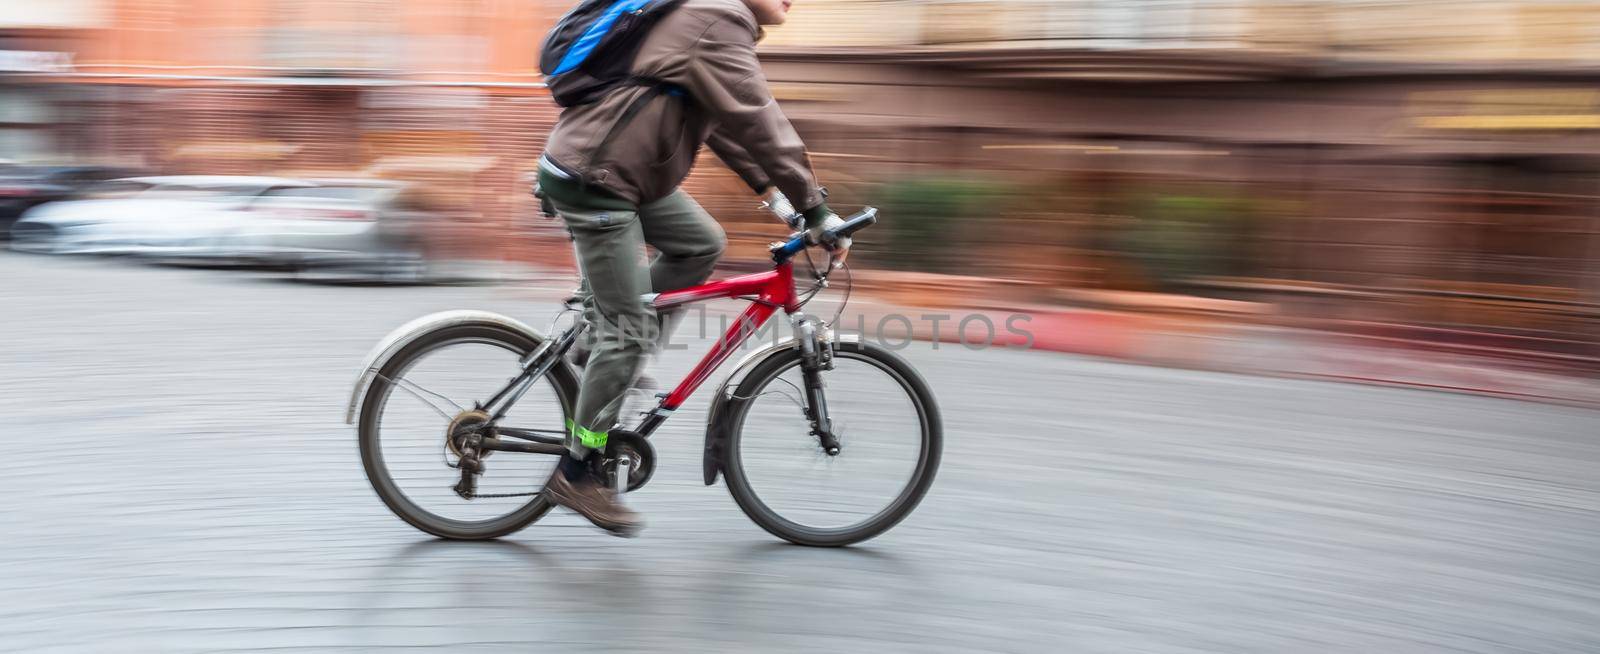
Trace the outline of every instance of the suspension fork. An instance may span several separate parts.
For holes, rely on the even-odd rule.
[[[795,312],[791,317],[795,334],[800,347],[802,376],[806,395],[805,412],[811,428],[811,432],[827,455],[834,456],[840,453],[841,446],[828,412],[822,372],[832,369],[832,345],[819,335],[816,325],[800,312]]]

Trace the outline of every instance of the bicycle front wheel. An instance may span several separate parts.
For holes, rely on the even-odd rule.
[[[927,493],[939,465],[942,448],[942,423],[936,401],[923,378],[902,358],[870,343],[837,343],[831,369],[823,372],[828,413],[841,446],[838,454],[829,456],[812,433],[804,411],[805,396],[800,352],[793,350],[778,354],[757,365],[736,388],[723,460],[730,493],[747,516],[768,532],[796,544],[830,547],[849,545],[880,535],[907,517]]]

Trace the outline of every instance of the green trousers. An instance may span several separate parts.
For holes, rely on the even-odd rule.
[[[680,189],[664,198],[628,210],[587,208],[552,202],[574,237],[580,270],[585,280],[585,319],[591,324],[584,343],[589,353],[569,434],[569,448],[578,459],[605,445],[608,433],[616,424],[623,397],[641,372],[647,356],[665,342],[663,320],[640,296],[701,284],[708,279],[727,242],[723,230],[703,208]],[[657,252],[653,260],[646,261],[645,244]]]

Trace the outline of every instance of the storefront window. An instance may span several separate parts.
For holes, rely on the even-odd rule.
[[[26,162],[42,160],[51,156],[52,145],[50,131],[50,104],[47,95],[30,91],[27,87],[12,87],[5,90],[6,100],[0,103],[0,159]]]
[[[1442,261],[1447,269],[1445,279],[1488,286],[1575,288],[1581,286],[1597,198],[1593,191],[1597,171],[1569,162],[1534,159],[1505,159],[1463,164],[1459,170],[1460,188],[1446,204],[1460,218],[1447,222],[1450,233]]]

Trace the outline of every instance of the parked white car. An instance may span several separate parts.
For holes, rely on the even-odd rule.
[[[316,179],[312,186],[272,189],[215,223],[220,226],[209,238],[162,250],[151,250],[165,259],[187,263],[256,265],[300,271],[347,272],[363,278],[420,281],[425,275],[424,234],[427,222],[435,218],[407,192],[414,188],[403,182],[367,179]]]
[[[12,228],[12,249],[29,252],[56,253],[135,254],[151,253],[153,248],[172,248],[188,240],[206,239],[235,228],[241,217],[235,211],[247,207],[265,193],[315,185],[310,182],[285,178],[250,176],[163,176],[128,178],[109,181],[86,190],[78,200],[49,203],[29,210]]]

